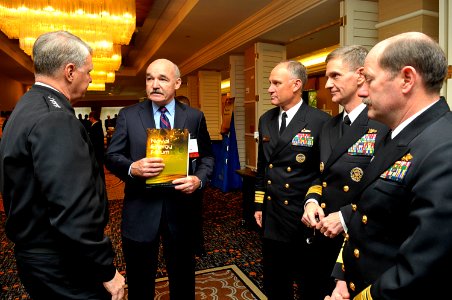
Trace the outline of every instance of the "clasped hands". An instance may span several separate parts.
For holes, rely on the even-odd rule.
[[[310,227],[314,227],[327,237],[331,238],[335,237],[343,231],[343,227],[341,223],[339,212],[330,213],[327,217],[322,208],[315,202],[310,202],[305,206],[305,210],[301,220],[306,226]]]
[[[163,169],[165,165],[162,158],[154,157],[150,157],[148,158],[143,158],[137,161],[133,162],[131,166],[130,173],[133,177],[150,178],[159,175]],[[190,175],[186,177],[173,180],[171,183],[175,185],[175,189],[180,191],[186,194],[191,194],[199,188],[201,184],[201,180],[196,176]]]

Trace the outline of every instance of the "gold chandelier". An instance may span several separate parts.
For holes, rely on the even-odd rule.
[[[78,36],[93,48],[93,61],[94,69],[92,73],[93,81],[88,90],[105,90],[105,82],[115,82],[115,73],[121,65],[121,46],[129,43],[136,26],[136,17],[135,0],[0,0],[0,29],[11,39],[19,39],[20,48],[27,54],[31,56],[33,44],[38,36],[46,32],[58,30],[66,30]]]

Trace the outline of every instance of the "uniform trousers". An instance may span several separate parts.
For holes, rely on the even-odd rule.
[[[263,238],[263,256],[264,278],[264,290],[269,300],[293,300],[295,292],[304,299],[311,299],[302,295],[305,288],[305,280],[306,274],[309,274],[310,264],[310,259],[306,255],[306,244],[304,238],[291,242],[284,242]],[[294,287],[294,282],[299,286],[296,290]]]
[[[111,295],[90,270],[88,266],[81,259],[77,259],[76,254],[70,254],[52,249],[29,249],[25,250],[15,248],[15,255],[19,276],[21,281],[31,298],[35,300],[62,299],[97,300],[104,300],[111,299]]]

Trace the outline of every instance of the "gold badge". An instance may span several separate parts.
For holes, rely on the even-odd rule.
[[[320,162],[320,172],[322,173],[324,170],[324,162]]]
[[[358,167],[355,167],[350,171],[351,179],[356,182],[360,182],[362,178],[364,173],[362,169]]]
[[[297,154],[296,156],[296,160],[298,163],[302,163],[304,162],[306,158],[304,154]]]
[[[372,128],[368,129],[367,133],[377,133],[377,129],[373,129]]]

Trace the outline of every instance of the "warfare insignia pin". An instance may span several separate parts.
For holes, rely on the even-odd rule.
[[[372,128],[368,129],[367,133],[377,133],[377,129],[373,129]]]
[[[351,179],[356,182],[360,182],[362,178],[364,173],[362,169],[358,167],[354,167],[350,172]]]
[[[409,152],[408,154],[407,154],[401,158],[401,161],[405,161],[406,162],[410,161],[413,157]]]

